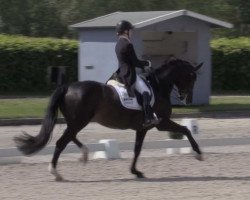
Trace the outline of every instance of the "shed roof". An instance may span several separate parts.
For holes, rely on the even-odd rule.
[[[135,27],[135,28],[139,28],[167,20],[182,16],[187,16],[192,18],[197,19],[209,24],[213,27],[219,27],[232,28],[233,26],[232,24],[213,18],[187,10],[178,10],[176,11],[156,11],[134,12],[116,12],[85,21],[72,25],[69,27],[78,29],[79,28],[111,28],[115,27],[117,23],[121,20],[127,20],[131,22]]]

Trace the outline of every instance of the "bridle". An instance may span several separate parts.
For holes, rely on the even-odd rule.
[[[163,72],[161,73],[160,74],[158,70],[156,74],[156,70],[159,69],[164,66],[164,65],[159,68],[155,69],[154,68],[150,68],[149,74],[154,79],[157,86],[157,88],[161,96],[165,97],[165,95],[163,95],[167,92],[164,92],[162,87],[160,83],[159,76],[166,77],[169,72],[170,74],[171,70],[175,67],[174,65],[168,66],[170,67]],[[184,104],[186,104],[186,101],[191,94],[192,94],[192,90],[189,89],[191,88],[183,89],[180,88],[174,83],[173,82],[174,86],[172,89],[176,95],[176,98],[182,102]],[[190,63],[186,61],[178,60],[182,62],[181,65],[185,65],[186,64],[190,65]],[[193,72],[189,72],[191,73],[195,72],[197,70],[201,67],[202,64],[201,64],[195,68]],[[193,88],[193,85],[192,86]]]

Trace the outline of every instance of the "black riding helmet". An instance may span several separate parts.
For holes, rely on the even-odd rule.
[[[124,20],[121,20],[121,21],[117,23],[116,28],[117,34],[122,34],[124,31],[129,30],[134,28],[132,24],[128,21]]]

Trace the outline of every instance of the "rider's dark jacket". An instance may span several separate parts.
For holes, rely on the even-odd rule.
[[[119,68],[118,67],[117,74],[118,76],[125,85],[127,87],[129,87],[135,82],[136,78],[136,72],[135,68],[137,67],[140,68],[144,68],[144,67],[149,65],[149,62],[147,61],[142,61],[137,58],[134,48],[132,44],[128,39],[121,37],[120,37],[116,45],[115,49],[118,60],[118,64]]]

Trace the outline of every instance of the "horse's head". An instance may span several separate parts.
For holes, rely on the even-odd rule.
[[[197,72],[201,67],[203,63],[202,63],[195,67],[188,62],[180,59],[177,59],[173,57],[171,57],[171,58],[165,61],[165,63],[158,69],[161,71],[159,75],[162,81],[166,85],[167,81],[171,86],[175,85],[177,88],[179,95],[179,97],[181,101],[185,101],[186,104],[190,104],[192,101],[194,83],[195,83],[197,76]]]
[[[202,63],[197,66],[192,66],[189,62],[183,61],[180,63],[179,64],[179,69],[178,69],[180,74],[178,75],[176,79],[175,84],[178,90],[180,96],[179,97],[181,101],[185,101],[186,104],[188,104],[192,103],[193,93],[194,84],[196,80],[197,76],[197,72],[203,64],[204,63]]]

